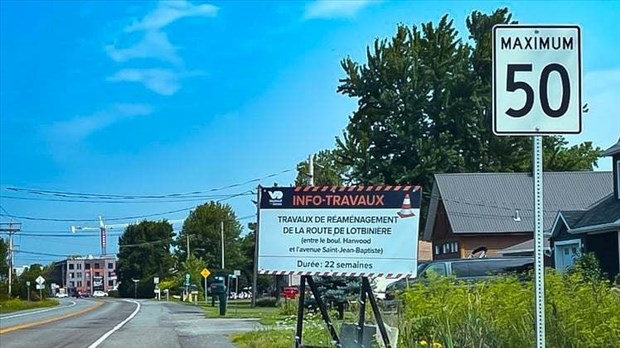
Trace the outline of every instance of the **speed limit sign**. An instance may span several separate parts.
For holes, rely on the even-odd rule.
[[[520,135],[524,136],[564,134],[580,134],[582,129],[581,50],[581,38],[580,27],[572,25],[496,25],[493,29],[493,132],[497,135]]]

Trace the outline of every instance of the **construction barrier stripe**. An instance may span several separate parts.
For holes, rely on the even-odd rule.
[[[422,187],[409,185],[405,186],[399,185],[395,186],[389,185],[367,186],[357,185],[359,186],[298,186],[294,188],[294,192],[324,192],[328,191],[339,192],[349,192],[356,191],[360,192],[365,191],[409,191],[413,189],[414,192],[419,190]]]
[[[276,275],[285,275],[308,276],[338,276],[361,277],[384,277],[390,279],[398,279],[402,278],[406,276],[410,276],[412,274],[408,274],[398,273],[399,274],[389,273],[386,274],[382,273],[358,273],[354,272],[350,273],[346,272],[328,272],[296,271],[279,271],[259,270],[259,274]]]

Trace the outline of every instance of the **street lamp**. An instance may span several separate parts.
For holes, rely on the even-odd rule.
[[[132,281],[134,282],[134,298],[137,299],[137,287],[140,280],[138,279],[133,279],[132,277]]]

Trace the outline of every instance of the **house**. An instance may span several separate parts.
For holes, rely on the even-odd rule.
[[[534,221],[533,200],[533,179],[530,173],[460,173],[456,174],[436,174],[431,196],[427,218],[422,239],[433,244],[433,259],[466,258],[478,247],[487,247],[487,256],[501,256],[500,252],[509,247],[524,243],[533,238]],[[544,190],[543,194],[544,202],[543,222],[544,230],[548,232],[551,228],[558,211],[571,211],[585,209],[613,192],[612,172],[584,172],[548,172],[543,174]]]
[[[613,178],[610,178],[610,185],[613,185],[613,192],[600,196],[598,201],[586,208],[577,210],[566,209],[558,212],[551,230],[551,247],[553,251],[555,269],[564,270],[574,264],[575,258],[582,253],[593,252],[599,261],[603,272],[607,273],[612,279],[620,272],[620,140],[616,144],[604,152],[603,156],[612,157]]]

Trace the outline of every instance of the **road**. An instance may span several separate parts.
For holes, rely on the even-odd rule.
[[[100,301],[86,300],[64,300],[61,308],[45,312],[28,314],[10,318],[8,314],[0,317],[0,344],[1,348],[26,347],[86,347],[90,348],[101,347],[111,348],[116,347],[181,347],[185,348],[202,347],[229,348],[235,347],[229,342],[229,335],[236,332],[251,331],[259,325],[256,321],[241,319],[206,319],[201,308],[168,302],[160,302],[149,300],[131,300],[105,299]],[[44,323],[31,327],[23,327],[38,322]],[[53,318],[63,318],[49,323]],[[67,317],[70,313],[76,315]]]

